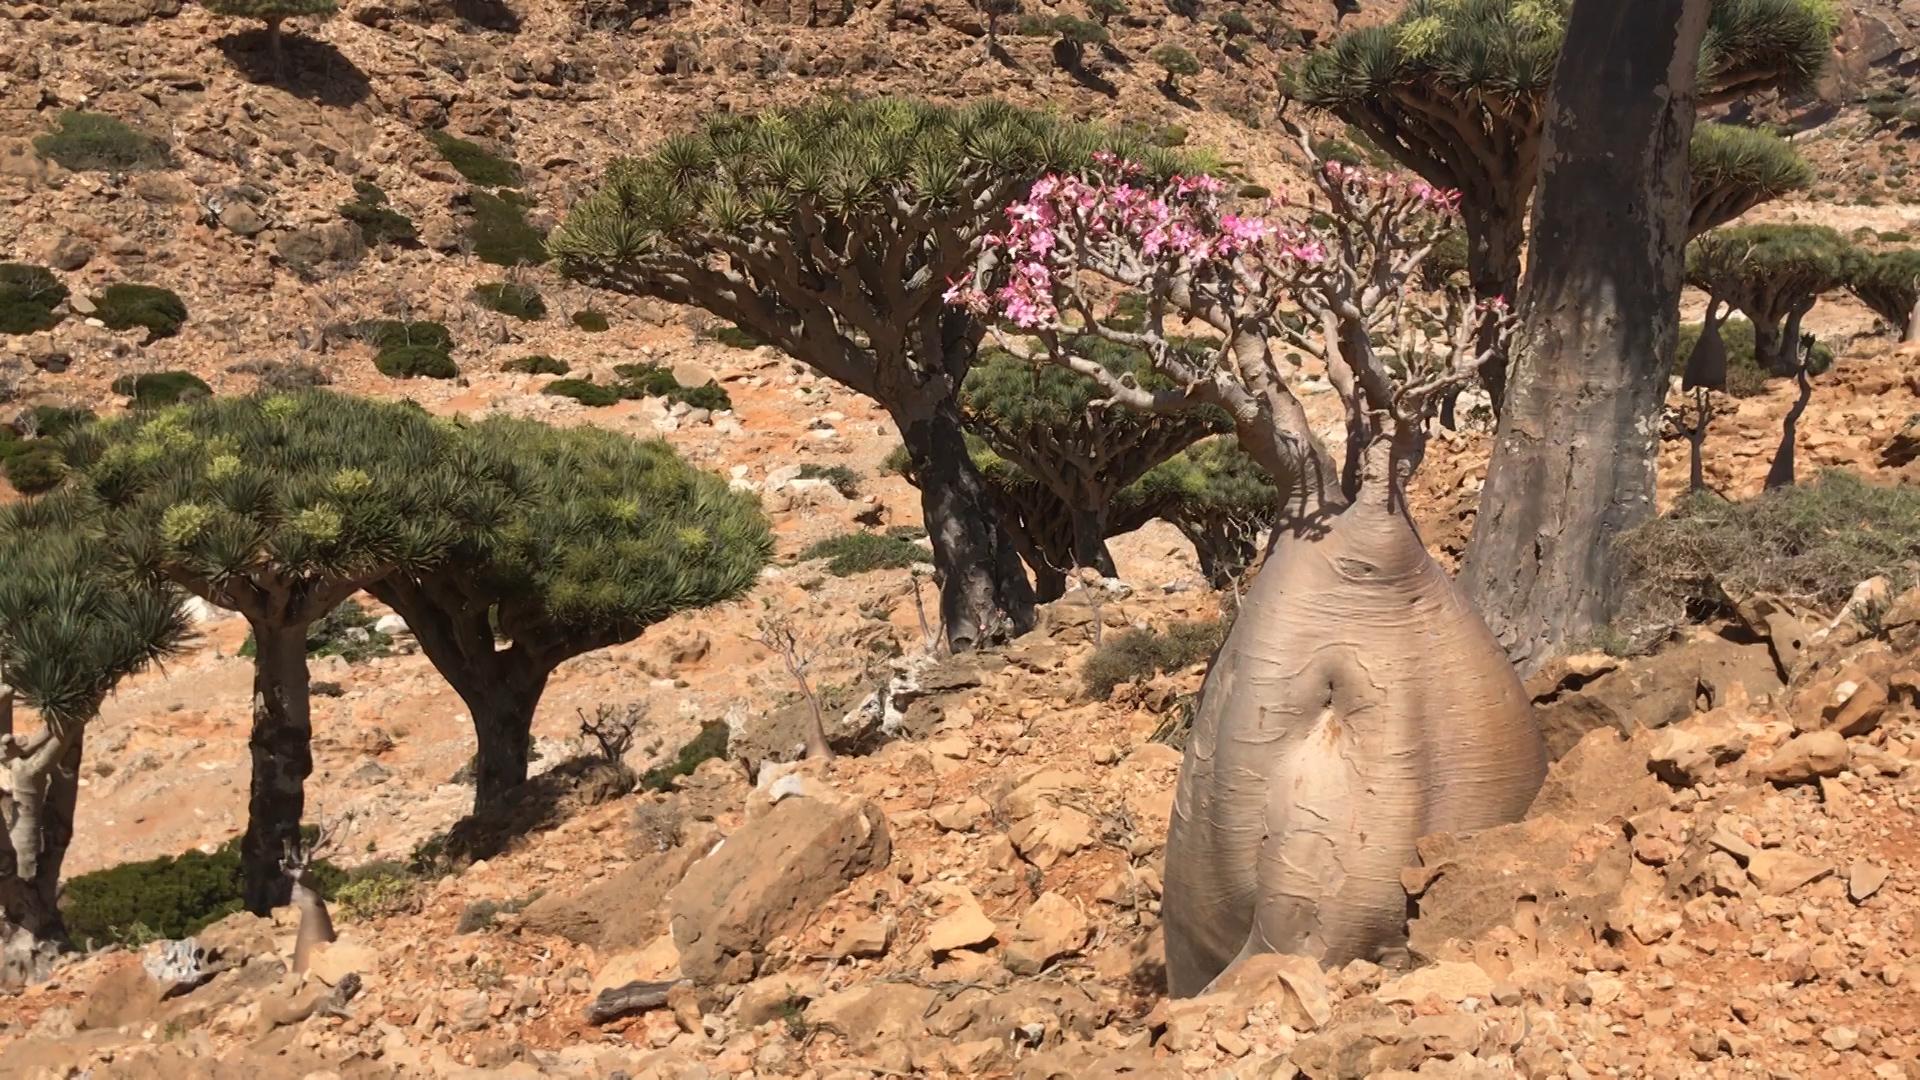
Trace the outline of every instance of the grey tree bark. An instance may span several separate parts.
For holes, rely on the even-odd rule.
[[[1611,620],[1618,599],[1613,540],[1652,514],[1660,417],[1676,335],[1690,199],[1688,149],[1694,125],[1697,60],[1707,21],[1709,0],[1579,0],[1572,9],[1566,37],[1584,46],[1563,51],[1553,84],[1532,233],[1533,258],[1520,296],[1522,323],[1498,434],[1464,571],[1465,585],[1511,658],[1526,672]]]
[[[306,659],[306,624],[292,626],[255,621],[253,626],[257,655],[255,671],[253,721],[250,741],[252,768],[248,826],[241,843],[244,882],[243,895],[247,910],[263,915],[289,901],[292,887],[280,866],[285,850],[297,844],[304,807],[304,781],[312,772],[309,674]]]

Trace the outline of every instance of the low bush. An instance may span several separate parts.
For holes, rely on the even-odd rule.
[[[426,321],[371,320],[353,325],[352,331],[356,336],[379,349],[401,346],[421,346],[450,352],[455,345],[450,332],[442,323]]]
[[[571,369],[567,362],[545,355],[531,355],[507,361],[503,366],[503,370],[517,373],[541,375],[567,375]]]
[[[33,145],[38,155],[73,171],[100,171],[129,172],[166,168],[173,164],[167,143],[162,139],[136,130],[110,116],[80,111],[65,111],[60,114],[55,130],[35,138]]]
[[[19,263],[0,263],[0,334],[25,334],[48,330],[58,325],[64,316],[58,309],[68,299],[69,291],[47,268]]]
[[[845,465],[824,466],[810,463],[800,466],[797,478],[825,480],[844,497],[851,499],[859,495],[860,485],[858,475]]]
[[[300,361],[259,360],[247,361],[232,365],[227,369],[230,373],[256,376],[262,389],[277,391],[290,391],[330,385],[332,381],[327,372],[315,365]]]
[[[110,388],[114,393],[131,398],[135,408],[162,407],[211,396],[213,392],[210,385],[193,373],[184,371],[166,371],[153,373],[121,376],[113,381]]]
[[[708,331],[708,336],[714,341],[731,348],[749,350],[767,344],[765,340],[738,326],[725,326]]]
[[[610,329],[610,323],[606,315],[596,310],[588,309],[575,312],[570,319],[576,327],[584,331],[596,333],[605,332]]]
[[[60,454],[49,445],[37,440],[18,440],[14,441],[0,441],[0,472],[17,492],[24,495],[37,495],[55,488],[66,475],[66,467]]]
[[[1224,640],[1225,624],[1219,621],[1175,624],[1162,631],[1131,629],[1106,640],[1086,662],[1082,669],[1082,682],[1088,694],[1096,700],[1106,700],[1120,684],[1144,680],[1158,674],[1180,670],[1213,656]]]
[[[393,637],[375,628],[376,620],[358,601],[347,600],[308,627],[306,644],[308,657],[339,656],[352,665],[375,658],[392,655]],[[250,657],[256,655],[255,641],[250,633],[239,649],[239,656]]]
[[[574,378],[561,378],[542,387],[542,394],[569,398],[588,407],[609,407],[623,400],[619,390],[613,387],[595,383],[588,379]]]
[[[511,191],[496,194],[475,190],[468,195],[473,216],[467,227],[466,236],[475,257],[486,263],[499,266],[536,265],[546,261],[545,234],[526,220],[527,201]]]
[[[639,786],[647,790],[658,791],[668,790],[675,779],[690,775],[703,763],[709,760],[727,760],[731,728],[725,721],[713,721],[703,725],[695,737],[682,746],[673,760],[651,769],[640,777]]]
[[[68,879],[63,888],[60,908],[74,942],[89,948],[113,944],[137,945],[152,940],[185,938],[243,907],[243,882],[237,837],[208,854],[199,850],[111,867]],[[327,861],[316,860],[310,869],[321,895],[331,895],[348,877]],[[304,828],[310,840],[315,834],[311,827]]]
[[[675,379],[670,369],[650,362],[617,365],[613,371],[622,379],[620,390],[623,397],[634,398],[655,396],[685,403],[692,407],[719,411],[732,408],[730,396],[724,388],[712,383],[698,387],[686,387]]]
[[[1829,471],[1806,483],[1736,503],[1711,495],[1691,496],[1668,513],[1620,537],[1628,602],[1619,626],[1626,632],[1701,621],[1729,614],[1732,600],[1762,592],[1783,596],[1825,611],[1838,610],[1859,582],[1878,575],[1888,577],[1897,593],[1915,583],[1920,564],[1920,488],[1876,485],[1846,472]]]
[[[339,206],[341,217],[359,227],[364,242],[370,247],[384,243],[409,244],[417,240],[417,229],[411,218],[391,207],[385,192],[376,185],[361,179],[354,182],[355,199]]]
[[[932,560],[928,550],[915,542],[897,537],[867,532],[855,532],[827,539],[812,545],[800,554],[802,560],[827,559],[829,573],[843,577],[883,569],[900,569]]]
[[[92,422],[96,417],[93,411],[84,407],[68,406],[38,405],[33,408],[29,414],[32,432],[42,438],[54,439]]]
[[[454,136],[442,130],[431,130],[426,133],[428,139],[443,158],[464,178],[471,183],[485,187],[517,187],[521,182],[521,175],[518,165],[474,142]]]
[[[375,358],[376,369],[390,378],[404,379],[417,378],[450,379],[458,376],[458,367],[445,350],[424,345],[401,345],[380,349]]]
[[[1733,397],[1751,397],[1766,393],[1768,380],[1774,378],[1756,358],[1754,327],[1745,318],[1728,318],[1721,325],[1720,334],[1727,353],[1727,385],[1724,391]],[[1681,374],[1704,329],[1701,323],[1688,323],[1681,326],[1672,369],[1675,375]],[[1814,349],[1813,369],[1817,374],[1831,366],[1834,357],[1830,347],[1816,342]]]
[[[330,914],[342,921],[358,921],[410,912],[418,908],[423,886],[427,878],[417,867],[395,860],[380,860],[347,871],[342,881],[332,889],[330,897]]]
[[[507,316],[526,321],[540,321],[548,314],[543,299],[535,287],[509,282],[495,282],[476,286],[472,291],[471,296],[475,302],[488,309]]]
[[[95,309],[94,316],[110,329],[117,330],[143,328],[148,332],[148,342],[175,335],[189,316],[183,300],[175,293],[163,287],[123,283],[108,286],[102,293],[92,298]]]

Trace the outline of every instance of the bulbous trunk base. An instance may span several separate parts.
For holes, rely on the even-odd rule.
[[[1168,842],[1165,895],[1169,988],[1176,997],[1198,993],[1239,956],[1271,951],[1308,955],[1332,966],[1356,958],[1395,959],[1405,951],[1407,900],[1398,875],[1415,861],[1415,841],[1430,832],[1481,828],[1521,817],[1545,776],[1546,752],[1520,682],[1482,621],[1430,558],[1406,518],[1374,502],[1284,535],[1245,598],[1231,633],[1206,680],[1180,776]]]

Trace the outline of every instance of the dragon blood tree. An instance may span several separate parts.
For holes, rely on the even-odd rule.
[[[1853,260],[1846,283],[1849,290],[1894,329],[1905,343],[1920,342],[1920,249],[1894,249],[1875,252],[1862,252]]]
[[[1304,103],[1342,118],[1395,160],[1434,184],[1459,191],[1468,246],[1468,273],[1478,298],[1515,297],[1528,210],[1539,172],[1549,95],[1573,0],[1413,0],[1391,23],[1346,32],[1309,56],[1292,75],[1290,93]],[[1836,20],[1828,0],[1713,0],[1708,32],[1699,53],[1699,107],[1713,107],[1770,89],[1790,92],[1812,86],[1826,64]],[[1495,368],[1487,379],[1498,403],[1503,385]],[[1707,182],[1725,181],[1725,173],[1715,173]]]
[[[143,586],[117,574],[86,499],[75,492],[62,491],[0,508],[0,760],[6,771],[0,786],[0,985],[34,973],[49,945],[64,942],[65,932],[56,902],[63,859],[73,837],[85,731],[119,681],[175,652],[190,636],[180,591],[168,586]],[[30,730],[16,730],[15,701],[32,709],[38,723]]]
[[[1216,408],[1230,415],[1239,444],[1277,488],[1272,546],[1203,688],[1179,782],[1168,845],[1165,904],[1170,992],[1196,994],[1243,952],[1282,951],[1338,964],[1354,958],[1388,958],[1405,950],[1407,899],[1399,877],[1422,834],[1514,821],[1528,806],[1545,772],[1545,750],[1521,684],[1479,616],[1427,553],[1408,515],[1403,484],[1419,463],[1441,397],[1474,377],[1485,355],[1475,338],[1484,321],[1506,328],[1505,312],[1476,306],[1461,292],[1429,300],[1410,283],[1446,220],[1457,213],[1455,196],[1422,181],[1315,162],[1316,201],[1291,222],[1244,215],[1224,206],[1219,180],[1189,175],[1158,184],[1110,156],[1088,177],[1048,175],[1008,211],[1008,227],[983,247],[977,275],[953,286],[953,301],[1005,319],[1041,343],[1042,356],[1095,382],[1107,402],[1161,415]],[[1347,447],[1333,452],[1317,438],[1292,381],[1307,364],[1323,368],[1345,409]],[[1113,373],[1081,351],[1094,338],[1144,349],[1167,386],[1155,389]],[[1147,316],[1138,330],[1104,323],[1090,291],[1114,284],[1143,293]],[[1202,358],[1177,347],[1171,320],[1203,325],[1223,342]]]
[[[1822,294],[1846,284],[1857,258],[1853,247],[1835,229],[1814,225],[1752,225],[1717,229],[1692,240],[1686,255],[1686,281],[1748,315],[1755,332],[1755,360],[1775,377],[1795,378],[1800,368],[1800,325]]]
[[[941,610],[949,647],[963,651],[1032,625],[1032,592],[1013,545],[995,523],[990,494],[970,460],[958,398],[984,330],[976,316],[941,302],[946,282],[964,270],[976,239],[995,224],[993,214],[1045,170],[1084,166],[1093,150],[1111,142],[1106,133],[991,100],[959,109],[890,98],[816,103],[795,109],[716,118],[702,131],[669,139],[650,156],[613,163],[598,191],[573,209],[549,246],[568,274],[597,287],[696,306],[734,323],[820,373],[879,403],[901,431],[923,499],[923,511],[942,585]]]
[[[1034,566],[1040,600],[1058,598],[1054,586],[1073,567],[1092,568],[1109,577],[1117,573],[1105,540],[1131,529],[1116,529],[1112,518],[1121,495],[1150,471],[1206,436],[1223,431],[1227,425],[1225,414],[1200,410],[1176,414],[1154,414],[1096,404],[1099,394],[1095,384],[1070,372],[997,347],[984,348],[962,387],[961,402],[968,426],[997,455],[1037,482],[1052,498],[1024,517],[1048,534],[1064,533],[1068,542],[1064,553],[1053,546],[1047,557],[1052,566]],[[1152,385],[1158,378],[1144,352],[1089,338],[1083,353],[1115,375]]]
[[[1273,526],[1278,498],[1272,481],[1230,437],[1205,440],[1146,475],[1130,492],[1138,490],[1138,500],[1151,507],[1155,516],[1175,526],[1195,548],[1200,572],[1213,589],[1231,588],[1250,569],[1258,554],[1258,536]]]
[[[474,453],[419,407],[311,390],[293,393],[212,399],[88,425],[62,440],[72,489],[95,501],[109,546],[145,581],[170,583],[247,619],[255,644],[248,827],[240,843],[246,907],[261,915],[286,902],[291,888],[280,864],[289,845],[297,845],[307,779],[313,768],[307,629],[355,593],[389,574],[423,572],[441,563],[459,540],[488,535],[513,517],[529,486],[506,462]]]

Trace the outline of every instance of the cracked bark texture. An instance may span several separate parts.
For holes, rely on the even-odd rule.
[[[1652,515],[1658,434],[1677,322],[1690,203],[1688,149],[1694,122],[1695,75],[1708,15],[1708,0],[1642,0],[1630,4],[1581,0],[1572,10],[1567,37],[1586,46],[1564,51],[1555,77],[1532,234],[1534,255],[1521,296],[1522,328],[1463,579],[1502,646],[1525,673],[1609,622],[1618,601],[1614,538]]]

